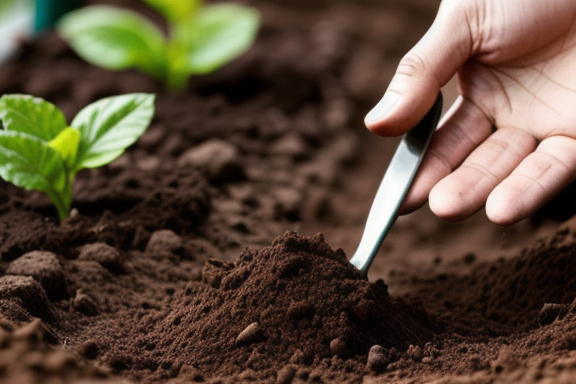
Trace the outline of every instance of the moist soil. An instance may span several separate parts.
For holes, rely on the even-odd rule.
[[[261,10],[264,22],[255,45],[243,56],[211,75],[192,78],[185,93],[166,93],[160,84],[135,71],[111,72],[85,64],[52,31],[23,43],[18,55],[0,66],[0,93],[25,93],[45,98],[63,109],[69,120],[83,106],[102,97],[133,92],[157,93],[155,118],[143,137],[114,162],[99,169],[81,171],[74,184],[73,213],[61,223],[46,196],[0,182],[0,382],[5,383],[391,383],[572,383],[576,374],[576,221],[569,219],[575,211],[570,199],[560,196],[531,219],[505,229],[489,224],[482,212],[457,225],[436,220],[427,208],[398,219],[366,279],[347,261],[358,243],[369,206],[398,140],[377,138],[364,130],[361,118],[380,97],[401,57],[429,27],[438,3],[426,1],[282,1],[250,2]],[[159,20],[158,16],[137,1],[115,1]],[[454,97],[454,87],[444,89],[448,100]]]

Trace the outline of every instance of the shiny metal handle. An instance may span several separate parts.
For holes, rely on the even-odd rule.
[[[385,237],[396,219],[398,211],[410,187],[438,123],[442,109],[442,95],[440,92],[433,107],[417,125],[403,137],[390,163],[377,192],[366,222],[365,229],[360,241],[359,245],[350,262],[363,273],[367,274],[369,268]]]

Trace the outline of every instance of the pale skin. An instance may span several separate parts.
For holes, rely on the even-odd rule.
[[[408,213],[420,207],[428,200],[430,208],[437,216],[450,221],[463,220],[484,207],[488,218],[496,224],[509,225],[529,217],[576,178],[576,0],[443,0],[433,25],[417,45],[402,59],[383,99],[366,117],[365,122],[370,130],[381,136],[397,136],[411,129],[425,114],[432,105],[440,89],[457,73],[460,95],[440,124],[419,172],[400,212]]]

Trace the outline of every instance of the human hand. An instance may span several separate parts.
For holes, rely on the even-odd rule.
[[[572,0],[444,0],[432,26],[422,39],[401,61],[384,97],[366,117],[365,122],[369,129],[379,135],[392,136],[403,134],[417,124],[433,104],[440,88],[457,73],[460,96],[442,121],[402,208],[401,213],[411,212],[429,200],[430,209],[438,216],[451,221],[463,220],[485,206],[488,219],[500,225],[512,224],[531,215],[576,178],[576,2]]]

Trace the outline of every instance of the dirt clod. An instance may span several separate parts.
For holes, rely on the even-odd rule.
[[[6,270],[6,275],[13,275],[30,276],[40,283],[48,295],[50,299],[55,301],[67,297],[65,278],[64,271],[62,265],[55,254],[51,252],[39,251],[33,251],[23,255],[17,259],[11,262]]]
[[[97,242],[99,243],[94,243],[83,246],[78,257],[78,260],[94,261],[97,262],[112,272],[118,272],[123,271],[121,253],[115,248],[103,242]]]
[[[72,301],[72,307],[73,309],[82,313],[88,316],[95,316],[98,312],[98,306],[96,302],[88,295],[83,292],[79,289],[76,293],[75,297]]]
[[[33,278],[29,276],[7,275],[0,278],[0,299],[6,301],[8,305],[3,305],[3,315],[16,322],[24,322],[32,320],[29,315],[47,320],[50,320],[53,316],[51,305],[45,291],[40,284]]]
[[[152,254],[161,254],[164,252],[174,252],[178,250],[183,246],[183,239],[171,230],[158,230],[153,233],[150,238],[146,246],[146,253]]]
[[[389,363],[391,363],[391,358],[390,354],[388,350],[379,345],[375,345],[370,348],[368,355],[367,364],[367,368],[372,371],[376,372],[380,372],[384,371]]]
[[[208,179],[215,181],[221,181],[229,178],[234,179],[240,178],[242,174],[242,170],[240,166],[239,155],[238,150],[231,144],[219,139],[213,139],[192,148],[185,152],[178,160],[178,164],[182,166],[192,166],[197,168],[202,171],[206,175]]]

